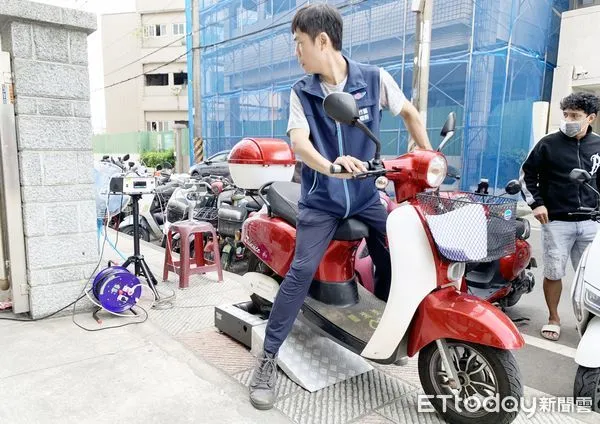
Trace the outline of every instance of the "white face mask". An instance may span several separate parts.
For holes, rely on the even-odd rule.
[[[582,122],[584,121],[566,121],[565,119],[561,119],[560,128],[561,132],[563,132],[566,136],[571,137],[573,137],[579,133],[582,129]]]

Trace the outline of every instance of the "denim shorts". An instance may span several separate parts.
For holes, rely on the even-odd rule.
[[[585,249],[593,240],[596,234],[598,227],[598,223],[590,220],[577,222],[557,221],[552,221],[547,224],[542,225],[543,244],[544,276],[550,280],[560,280],[566,275],[566,267],[569,257],[574,269],[576,269]]]

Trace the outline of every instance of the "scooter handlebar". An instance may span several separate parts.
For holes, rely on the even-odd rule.
[[[336,164],[332,164],[330,167],[330,173],[333,174],[340,174],[349,173],[342,165]],[[370,169],[370,164],[367,162],[362,162],[362,163],[366,169]]]

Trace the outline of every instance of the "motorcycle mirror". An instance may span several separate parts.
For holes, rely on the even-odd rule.
[[[358,107],[354,98],[351,94],[344,92],[335,92],[326,96],[323,102],[323,108],[329,116],[337,122],[359,127],[376,145],[376,150],[373,162],[374,165],[380,165],[381,161],[380,157],[381,147],[381,142],[359,118],[359,112]]]
[[[450,112],[444,125],[440,133],[442,137],[444,137],[437,149],[438,152],[442,151],[452,137],[454,133],[455,127],[455,112]]]
[[[122,158],[123,162],[127,161],[130,157],[130,156],[131,155],[127,154]]]
[[[105,160],[107,160],[111,157],[108,155],[105,155],[103,156],[102,157],[103,162]]]
[[[129,167],[132,168],[135,164],[135,162],[131,161],[129,162],[128,163]]]
[[[569,175],[569,178],[573,181],[580,183],[584,183],[589,182],[592,178],[588,171],[582,169],[576,168],[574,169],[573,169]]]
[[[343,92],[335,92],[326,96],[323,102],[324,109],[329,116],[338,122],[350,125],[354,125],[359,117],[358,107],[353,96],[351,94]]]
[[[505,188],[505,192],[510,195],[514,195],[518,194],[521,190],[521,185],[519,181],[517,180],[512,180],[507,183],[507,184]]]
[[[444,137],[448,134],[455,131],[455,126],[456,116],[454,112],[450,112],[444,125],[441,131],[440,136]]]

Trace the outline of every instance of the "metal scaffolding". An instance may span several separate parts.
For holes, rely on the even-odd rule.
[[[477,184],[480,178],[488,178],[492,187],[501,186],[518,175],[518,170],[531,145],[533,102],[550,99],[552,75],[556,62],[560,13],[568,8],[569,0],[434,0],[427,127],[433,146],[440,142],[439,132],[448,113],[454,111],[457,116],[457,134],[444,153],[462,170],[462,185],[465,189]],[[302,0],[200,0],[202,104],[203,136],[207,154],[231,147],[244,136],[287,138],[286,133],[291,85],[304,74],[295,58],[290,23],[297,8],[309,2]],[[396,79],[406,96],[410,98],[413,62],[415,23],[409,0],[340,0],[328,2],[340,8],[344,19],[343,53],[356,60],[382,66]],[[384,111],[381,128],[384,155],[397,155],[406,151],[408,135],[401,120]]]

